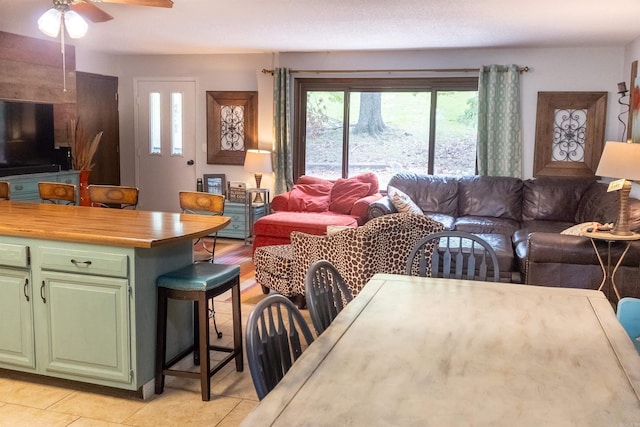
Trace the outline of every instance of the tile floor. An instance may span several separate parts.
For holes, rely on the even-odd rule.
[[[118,397],[82,387],[75,387],[47,384],[51,381],[35,381],[0,372],[0,426],[70,426],[74,427],[129,426],[188,426],[192,425],[226,427],[239,425],[244,418],[258,403],[245,357],[245,368],[243,372],[236,372],[234,362],[228,364],[211,378],[211,399],[208,403],[201,400],[199,380],[166,376],[165,392],[146,401],[130,397]],[[217,324],[223,335],[220,345],[228,345],[232,342],[231,305],[225,301],[229,296],[221,295],[215,302]],[[254,305],[242,305],[243,340],[245,323]],[[307,309],[302,311],[311,328],[312,327]],[[212,353],[212,359],[225,355]]]

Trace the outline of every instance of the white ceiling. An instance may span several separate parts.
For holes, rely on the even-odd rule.
[[[80,48],[113,53],[150,54],[185,54],[313,51],[507,47],[623,46],[640,36],[640,0],[634,0],[321,0],[174,0],[174,7],[170,9],[104,3],[99,6],[116,19],[100,24],[89,23],[89,33],[82,39],[69,42]],[[51,0],[0,0],[0,31],[47,39],[37,29],[37,18],[52,5]]]

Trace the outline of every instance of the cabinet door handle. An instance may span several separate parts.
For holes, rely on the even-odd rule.
[[[40,295],[43,302],[44,303],[46,303],[46,299],[44,295],[45,282],[43,279],[42,284],[40,290]]]
[[[76,266],[80,266],[78,265],[83,264],[87,267],[91,265],[92,263],[93,262],[89,260],[87,261],[78,261],[74,259],[71,259],[70,262]]]
[[[24,287],[23,289],[24,295],[26,299],[27,302],[31,300],[30,299],[28,293],[28,286],[29,280],[27,279],[25,279]]]

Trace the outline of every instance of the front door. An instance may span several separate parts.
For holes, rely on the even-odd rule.
[[[137,112],[136,117],[136,151],[137,155],[136,182],[140,192],[138,209],[171,212],[179,212],[178,192],[184,190],[195,190],[195,81],[182,80],[170,81],[161,81],[139,80],[136,85]]]

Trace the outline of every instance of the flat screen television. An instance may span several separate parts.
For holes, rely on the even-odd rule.
[[[54,123],[53,104],[30,102],[0,100],[0,176],[44,172],[59,171],[59,166],[53,164],[55,146],[54,137]]]

